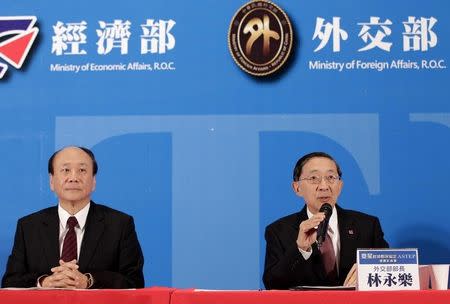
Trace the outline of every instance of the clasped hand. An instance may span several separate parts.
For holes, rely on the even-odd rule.
[[[41,287],[48,288],[62,288],[85,289],[88,287],[88,277],[77,270],[79,267],[76,263],[76,259],[65,263],[63,260],[59,260],[59,266],[51,268],[52,274],[44,278],[41,283]]]

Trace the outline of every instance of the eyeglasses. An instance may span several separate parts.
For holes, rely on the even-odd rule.
[[[306,177],[298,179],[301,180],[306,180],[308,183],[313,184],[320,184],[322,181],[323,178],[328,184],[333,184],[338,180],[340,180],[340,177],[337,175],[331,174],[329,175],[323,176],[317,175],[313,175]]]

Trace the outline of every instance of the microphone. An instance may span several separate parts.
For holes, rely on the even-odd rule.
[[[320,248],[322,244],[325,240],[327,233],[329,221],[333,210],[331,205],[327,203],[324,203],[321,207],[319,211],[320,212],[324,212],[325,216],[325,218],[319,225],[317,231],[317,238],[316,242],[318,247]]]

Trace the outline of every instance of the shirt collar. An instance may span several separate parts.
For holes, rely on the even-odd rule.
[[[89,211],[90,205],[90,201],[86,206],[74,215],[76,218],[78,222],[78,224],[81,230],[83,230],[86,223],[87,217]],[[69,214],[65,209],[64,210],[60,204],[58,204],[58,213],[60,221],[62,227],[65,231],[68,218],[73,215]]]
[[[333,211],[330,218],[328,228],[328,233],[335,234],[338,229],[338,225],[337,210],[335,206],[333,206]],[[311,213],[308,207],[307,208],[307,214],[308,218],[311,218],[313,215],[312,211]]]

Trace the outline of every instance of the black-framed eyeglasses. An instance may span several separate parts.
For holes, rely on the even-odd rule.
[[[323,178],[328,184],[333,184],[338,180],[340,180],[340,176],[334,174],[330,174],[328,175],[323,176],[319,175],[313,175],[306,177],[298,179],[301,180],[306,180],[308,183],[313,184],[320,184],[322,181]]]

